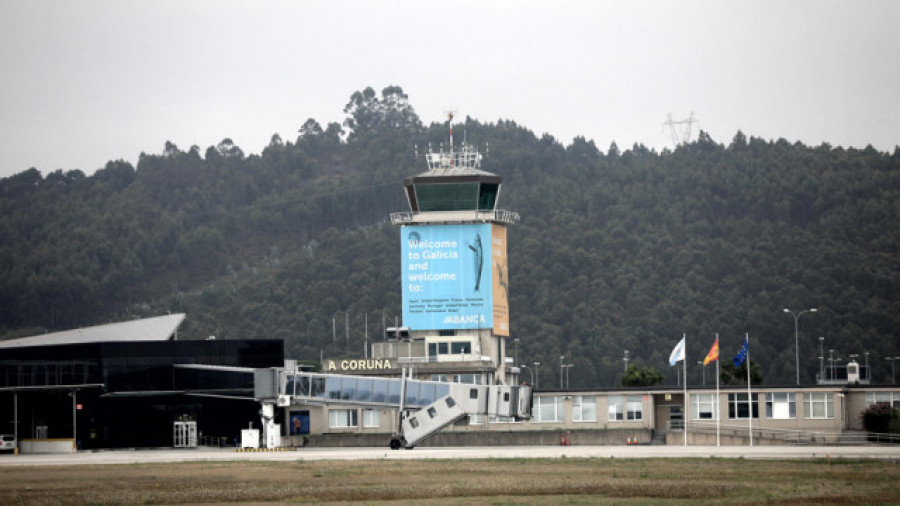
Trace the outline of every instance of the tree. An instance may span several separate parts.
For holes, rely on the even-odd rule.
[[[323,130],[320,124],[313,118],[309,118],[301,127],[299,131],[302,136],[317,136],[322,134]]]
[[[382,90],[380,101],[373,89],[369,87],[354,93],[344,108],[344,112],[350,116],[343,123],[350,131],[350,139],[354,140],[363,135],[377,131],[383,128],[396,129],[417,129],[421,127],[421,123],[413,108],[408,101],[408,97],[399,86],[388,86]]]
[[[859,415],[862,419],[863,425],[866,431],[877,433],[900,433],[900,409],[894,408],[889,403],[879,402],[871,405]]]
[[[233,158],[244,159],[244,152],[237,146],[233,142],[230,138],[225,138],[216,146],[216,150],[222,158]]]
[[[723,361],[720,367],[720,379],[723,384],[728,385],[738,385],[742,384],[746,385],[747,371],[747,361],[744,361],[739,367],[735,368],[732,362],[727,361]],[[760,366],[752,357],[749,361],[751,365],[750,373],[751,379],[753,385],[760,385],[763,380],[763,374]]]
[[[644,367],[640,367],[634,364],[629,364],[619,384],[624,387],[648,387],[660,384],[664,378],[660,372],[651,366]]]

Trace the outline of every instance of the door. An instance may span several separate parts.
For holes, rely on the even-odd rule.
[[[684,427],[684,422],[683,407],[679,405],[680,406],[669,406],[669,418],[670,428],[674,430],[682,430]]]
[[[308,435],[310,432],[310,415],[308,410],[301,411],[292,411],[290,415],[290,435]]]

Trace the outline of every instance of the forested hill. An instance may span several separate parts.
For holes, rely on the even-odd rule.
[[[604,152],[580,136],[567,145],[509,121],[482,122],[467,117],[454,131],[488,152],[483,168],[505,178],[499,207],[519,212],[523,220],[509,231],[511,325],[520,363],[541,362],[541,385],[558,385],[560,354],[573,364],[571,387],[612,387],[620,378],[626,348],[633,363],[663,370],[668,384],[675,384],[675,371],[666,364],[670,350],[686,332],[690,383],[701,382],[697,364],[720,333],[723,360],[730,360],[748,332],[752,357],[761,363],[766,384],[792,384],[795,376],[794,319],[782,309],[819,309],[799,319],[801,379],[809,383],[818,369],[819,336],[845,362],[851,353],[868,353],[876,382],[890,379],[889,357],[900,355],[900,154],[748,138],[739,131],[731,140],[714,140],[702,132],[698,141],[659,153],[638,145],[623,151],[614,144]],[[305,121],[296,140],[273,139],[261,154],[248,155],[228,139],[206,150],[166,145],[160,154],[142,154],[136,167],[118,160],[88,177],[78,170],[43,174],[32,169],[0,181],[0,333],[6,338],[178,311],[188,313],[180,338],[283,338],[290,358],[318,360],[319,356],[362,356],[364,336],[380,340],[384,321],[391,326],[400,312],[399,230],[388,223],[389,212],[407,210],[401,179],[425,171],[424,162],[413,154],[447,141],[447,124],[422,125],[402,88],[389,86],[379,95],[369,88],[351,95],[343,125]]]

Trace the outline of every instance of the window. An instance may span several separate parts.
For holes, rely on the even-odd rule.
[[[750,410],[752,405],[752,418],[759,418],[758,405],[758,401],[757,394],[753,394],[750,398],[750,402],[748,402],[748,394],[744,393],[733,393],[728,394],[729,404],[729,419],[746,419],[750,418]]]
[[[533,402],[533,421],[538,422],[559,422],[564,421],[564,400],[562,396],[535,396]]]
[[[575,422],[597,422],[596,404],[596,397],[592,396],[573,396],[573,407],[572,420]]]
[[[608,421],[642,420],[642,397],[639,395],[630,395],[628,396],[612,396],[608,397]]]
[[[375,427],[380,427],[380,412],[376,410],[368,409],[363,409],[363,427],[366,427],[370,428]]]
[[[716,394],[708,393],[706,394],[693,394],[690,396],[691,410],[691,418],[694,420],[711,420],[718,419],[718,404],[716,401]]]
[[[455,342],[451,344],[451,354],[471,354],[471,342]]]
[[[766,393],[766,417],[770,419],[792,419],[796,418],[796,406],[794,393]]]
[[[454,382],[468,384],[482,384],[482,378],[480,373],[475,374],[459,374],[453,376]]]
[[[610,396],[608,399],[608,421],[620,421],[624,420],[624,396]]]
[[[478,194],[478,182],[465,182],[461,183],[415,184],[416,198],[419,204],[419,211],[451,211],[476,209]]]
[[[866,395],[866,406],[867,408],[873,404],[880,403],[885,403],[895,407],[900,408],[900,392],[868,392]]]
[[[834,418],[834,407],[833,394],[829,392],[817,393],[805,393],[806,405],[806,418]]]
[[[329,413],[329,428],[349,428],[358,426],[358,413],[356,409],[344,409],[342,410],[331,410]]]
[[[626,416],[627,420],[642,420],[642,401],[641,396],[627,396],[626,412]]]

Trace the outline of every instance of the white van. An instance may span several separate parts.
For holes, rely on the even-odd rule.
[[[16,447],[16,439],[14,435],[10,434],[2,434],[0,437],[0,451],[14,451]]]

